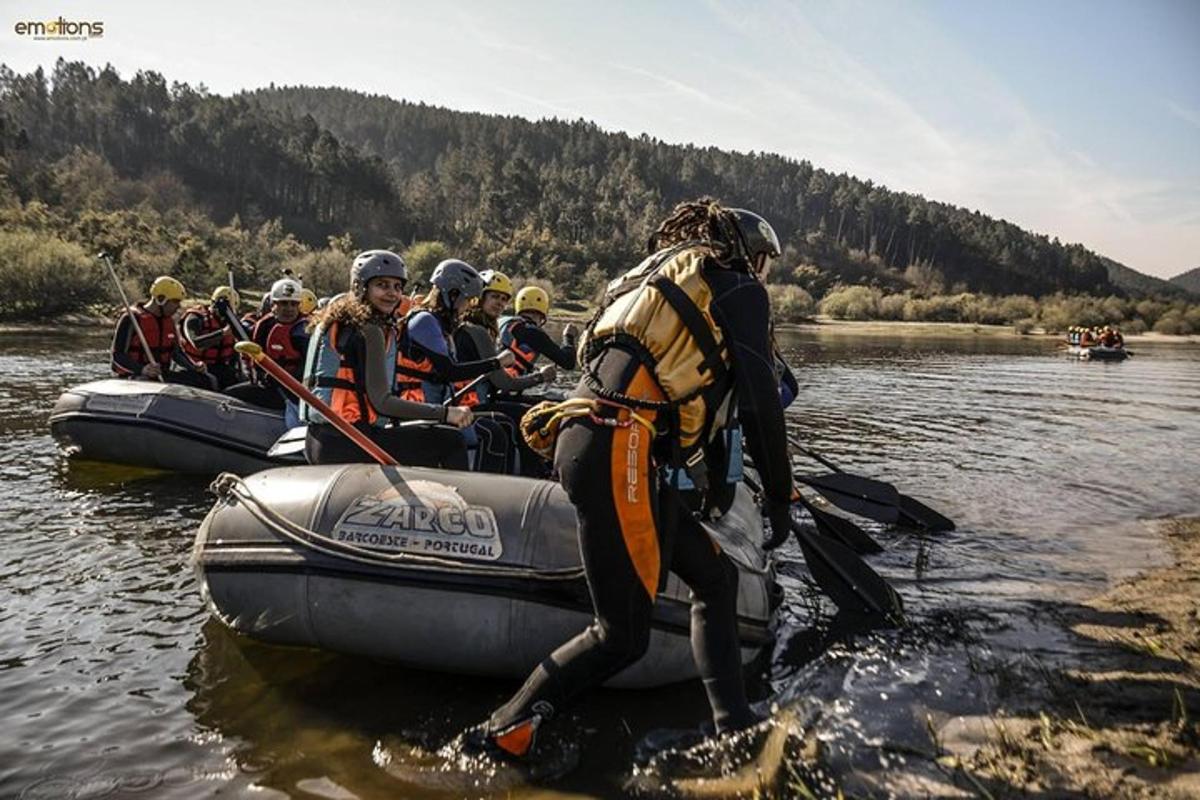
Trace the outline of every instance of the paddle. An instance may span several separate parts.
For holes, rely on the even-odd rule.
[[[810,506],[801,496],[800,500],[812,515],[818,529],[824,535],[814,535],[812,531],[792,519],[791,526],[815,581],[842,611],[875,614],[894,624],[902,621],[903,605],[901,598],[889,584],[850,549],[838,541],[839,527],[829,521],[842,519]],[[762,491],[753,480],[744,476],[743,480],[756,494]]]
[[[102,250],[96,257],[105,264],[112,279],[117,288],[122,300],[131,325],[137,336],[143,349],[148,364],[157,363],[143,331],[137,321],[131,305],[118,278],[110,255]],[[161,373],[158,377],[158,382],[165,382],[165,378]]]
[[[235,350],[253,361],[271,375],[285,388],[300,400],[315,408],[335,427],[368,454],[381,464],[395,466],[399,463],[390,455],[330,408],[325,402],[311,392],[266,354],[257,343],[244,341],[235,344]]]
[[[801,505],[812,517],[820,533],[844,544],[860,555],[875,554],[883,551],[883,547],[852,521],[823,510],[811,504],[799,491],[794,489],[792,501]],[[743,481],[757,494],[761,494],[761,487],[751,478],[743,475]]]
[[[792,519],[791,525],[811,573],[818,584],[841,610],[877,615],[895,626],[903,621],[903,603],[900,597],[888,583],[848,548],[827,537],[813,534],[811,530]]]
[[[450,406],[456,403],[463,396],[474,388],[487,377],[486,373],[477,377],[453,393],[442,405]]]
[[[846,473],[837,472],[829,475],[818,475],[814,476],[796,475],[796,480],[812,487],[841,509],[882,523],[896,523],[900,517],[899,503],[900,499],[899,492],[890,484]]]
[[[892,503],[898,507],[899,519],[903,523],[933,531],[949,531],[955,529],[955,522],[910,496],[896,492],[897,500]],[[833,463],[816,453],[801,446],[795,438],[789,436],[788,441],[794,449],[837,473],[847,474]],[[885,501],[892,496],[889,491],[886,497],[876,495],[873,499]],[[842,507],[834,497],[830,496],[830,501]],[[890,487],[892,492],[896,489],[889,484],[881,484]]]

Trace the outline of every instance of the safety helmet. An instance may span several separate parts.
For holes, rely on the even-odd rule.
[[[536,286],[526,286],[517,294],[515,307],[518,314],[527,310],[537,311],[547,316],[549,311],[550,299],[546,291]]]
[[[480,276],[484,283],[484,293],[489,291],[507,295],[511,297],[514,293],[514,287],[510,278],[505,274],[496,270],[488,269],[480,272]]]
[[[299,302],[301,298],[302,286],[298,281],[292,278],[281,278],[272,285],[269,295],[272,302],[285,301],[292,301]]]
[[[439,263],[432,273],[430,283],[439,290],[445,305],[450,306],[460,297],[472,298],[480,296],[484,288],[484,282],[478,271],[466,262],[456,259],[448,259]]]
[[[755,265],[757,256],[764,254],[771,258],[779,257],[781,253],[781,246],[777,235],[772,226],[761,216],[754,212],[744,209],[732,208],[726,210],[733,219],[735,226],[734,257],[744,259],[749,265]]]
[[[215,303],[221,300],[225,300],[232,310],[236,311],[240,302],[240,296],[231,286],[218,286],[212,293],[210,302]]]
[[[185,289],[182,283],[176,279],[169,276],[159,276],[154,280],[149,288],[149,297],[157,302],[176,301],[181,302],[185,296]]]
[[[306,288],[301,290],[300,297],[300,312],[305,315],[310,314],[317,309],[318,299],[314,292]]]
[[[391,277],[406,282],[408,278],[406,265],[403,259],[394,252],[385,250],[368,250],[360,253],[355,257],[350,269],[350,287],[352,292],[360,298],[365,295],[367,285],[370,280],[377,277]]]

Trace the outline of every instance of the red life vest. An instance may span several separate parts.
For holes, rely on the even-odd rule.
[[[141,330],[155,360],[162,368],[165,373],[170,367],[172,355],[177,343],[177,333],[173,317],[167,316],[163,317],[157,316],[146,310],[141,303],[132,307],[132,320]],[[141,340],[135,331],[131,331],[125,354],[140,367],[147,363],[146,355]],[[114,361],[113,366],[115,372],[122,374],[128,372]]]
[[[262,347],[265,353],[288,372],[299,379],[302,375],[305,354],[293,345],[291,333],[294,325],[301,323],[301,318],[290,324],[279,323],[272,313],[260,318],[255,325],[251,338]],[[270,376],[259,373],[259,383]]]
[[[189,318],[201,318],[199,336],[204,336],[224,328],[227,321],[220,318],[210,306],[198,306],[190,309],[183,315],[182,326],[185,333],[182,342],[185,351],[191,356],[209,366],[221,365],[231,363],[235,356],[233,332],[226,331],[217,343],[201,350],[193,346],[186,334]]]

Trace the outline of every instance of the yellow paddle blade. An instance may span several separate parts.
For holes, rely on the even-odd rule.
[[[254,342],[248,341],[243,341],[235,344],[234,348],[237,352],[254,360],[260,359],[263,355],[263,351],[260,345]]]

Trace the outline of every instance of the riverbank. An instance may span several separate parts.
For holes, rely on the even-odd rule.
[[[934,732],[939,765],[949,773],[955,785],[987,797],[1042,795],[1099,798],[1179,798],[1200,796],[1200,518],[1162,522],[1163,534],[1173,556],[1173,564],[1133,578],[1090,600],[1052,612],[1078,641],[1088,658],[1077,663],[994,676],[1000,681],[1014,681],[1014,690],[1033,701],[1003,715],[954,718]]]
[[[1062,333],[1047,333],[1039,329],[1023,334],[1017,333],[1011,325],[991,325],[945,322],[868,321],[842,320],[819,316],[811,321],[800,323],[777,322],[778,329],[852,336],[871,336],[901,338],[966,337],[1044,339],[1062,340]],[[0,331],[28,332],[59,330],[63,327],[110,328],[115,325],[115,316],[109,317],[98,311],[65,315],[57,323],[31,322],[0,324]],[[1200,344],[1200,335],[1170,335],[1148,332],[1141,334],[1130,334],[1125,336],[1126,343]],[[580,304],[572,304],[572,310],[555,308],[549,320],[562,324],[570,322],[580,325],[591,319],[593,308]]]
[[[1059,340],[1064,339],[1062,333],[1048,333],[1038,328],[1026,334],[1017,333],[1011,325],[992,325],[946,322],[916,322],[873,320],[860,321],[835,319],[823,316],[819,316],[811,322],[799,323],[777,323],[778,328],[805,332],[834,333],[840,335],[883,336],[896,338],[915,337],[973,337],[1054,339]],[[1177,336],[1148,332],[1141,334],[1130,334],[1125,336],[1126,344],[1143,343],[1200,344],[1200,335],[1185,335]]]

